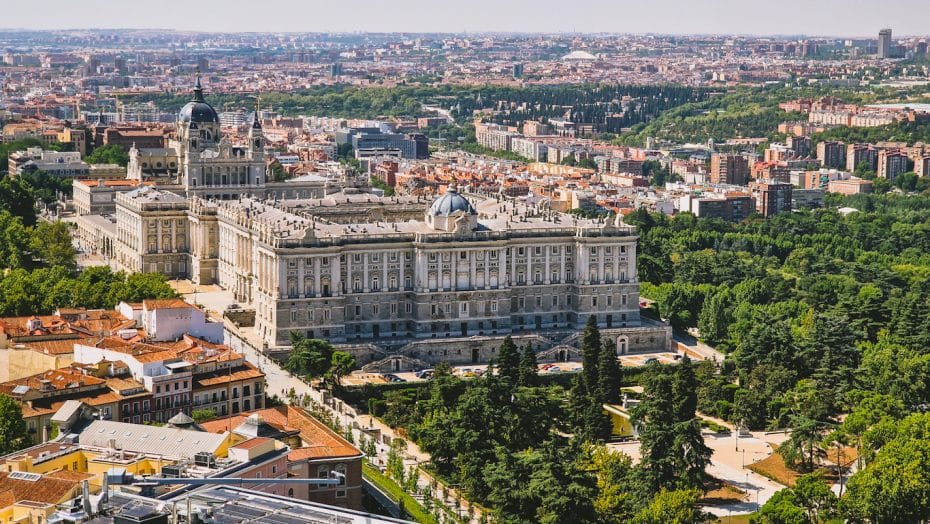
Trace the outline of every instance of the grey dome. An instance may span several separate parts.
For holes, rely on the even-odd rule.
[[[461,212],[472,215],[477,214],[477,212],[468,200],[457,191],[454,187],[450,187],[443,196],[436,199],[431,206],[428,212],[431,216],[448,216]]]
[[[217,112],[210,104],[206,102],[203,96],[203,89],[200,82],[199,76],[194,89],[194,95],[192,101],[186,104],[180,111],[178,119],[180,123],[210,123],[219,124],[219,118]]]

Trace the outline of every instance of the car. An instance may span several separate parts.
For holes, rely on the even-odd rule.
[[[389,382],[404,382],[406,381],[402,378],[396,375],[392,374],[385,374],[384,373],[383,378]]]
[[[648,358],[644,361],[644,364],[649,364],[658,362],[658,360],[656,358],[652,357]]]
[[[673,356],[674,360],[681,360],[683,357],[683,355],[679,354],[677,354]]]
[[[562,371],[560,370],[562,369],[558,366],[552,365],[554,366],[549,367],[548,372],[555,373]]]
[[[422,379],[426,379],[426,380],[430,379],[434,377],[434,370],[432,369],[425,369],[419,371],[415,374],[417,378]]]

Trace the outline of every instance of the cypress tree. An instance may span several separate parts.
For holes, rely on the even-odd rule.
[[[617,404],[620,400],[620,392],[622,377],[622,373],[620,365],[616,356],[616,348],[613,340],[606,340],[599,355],[598,370],[598,392],[601,402],[611,404]]]
[[[535,387],[539,385],[538,366],[536,356],[531,344],[527,344],[524,348],[520,359],[519,378],[519,385],[527,387]]]
[[[514,343],[511,337],[507,336],[500,347],[498,358],[498,375],[511,386],[517,386],[520,374],[520,356]]]
[[[674,371],[672,390],[675,406],[675,422],[685,422],[690,421],[695,418],[697,403],[697,393],[698,383],[695,370],[691,359],[685,354]]]
[[[597,324],[597,320],[595,314],[588,317],[586,326],[583,332],[581,349],[582,353],[583,373],[588,391],[593,391],[597,388],[598,374],[597,367],[601,350],[601,338]]]

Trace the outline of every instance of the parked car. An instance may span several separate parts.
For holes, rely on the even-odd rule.
[[[649,364],[654,363],[659,361],[656,358],[652,357],[648,358],[644,361],[644,364]]]
[[[392,374],[385,374],[384,373],[383,378],[389,382],[404,382],[406,381],[402,378],[396,375]]]

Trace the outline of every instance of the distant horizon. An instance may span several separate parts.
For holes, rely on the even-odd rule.
[[[142,30],[213,33],[341,33],[482,34],[486,33],[656,35],[845,38],[876,38],[880,28],[891,27],[895,36],[930,36],[930,13],[925,0],[887,0],[879,4],[864,0],[783,0],[775,4],[758,0],[604,0],[577,0],[569,4],[552,0],[472,0],[464,5],[426,0],[395,0],[387,4],[374,0],[338,3],[291,0],[264,0],[258,3],[241,0],[161,0],[154,9],[151,4],[130,4],[117,0],[86,0],[78,4],[70,0],[46,0],[38,16],[35,6],[18,3],[4,7],[0,30],[18,31]]]
[[[513,31],[491,30],[435,31],[330,30],[284,31],[279,30],[251,31],[175,29],[164,27],[72,27],[42,28],[0,27],[0,32],[79,32],[86,31],[95,32],[118,31],[160,31],[187,34],[251,34],[258,35],[277,34],[300,35],[440,35],[450,36],[471,35],[502,35],[525,36],[559,35],[600,36],[645,36],[668,37],[737,37],[791,39],[805,38],[810,39],[877,39],[878,30],[873,34],[803,34],[781,33],[700,33],[620,32],[594,31],[589,32],[573,31]],[[892,39],[923,38],[930,38],[930,28],[927,33],[901,34],[893,32]]]

